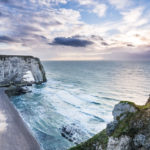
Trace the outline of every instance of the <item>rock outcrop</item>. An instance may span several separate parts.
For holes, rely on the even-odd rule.
[[[28,93],[32,92],[33,91],[29,90],[29,88],[25,86],[14,86],[12,85],[6,89],[5,92],[9,97],[13,96],[17,96]]]
[[[67,139],[75,144],[78,144],[82,141],[84,140],[80,137],[84,137],[82,136],[88,134],[80,128],[80,125],[73,123],[69,125],[64,125],[61,130],[61,135]]]
[[[31,56],[20,56],[0,55],[0,86],[3,87],[1,86],[19,85],[29,85],[34,83],[38,84],[41,83],[46,82],[46,77],[44,69],[39,59]]]
[[[74,147],[69,150],[150,150],[150,102],[148,101],[145,105],[141,106],[135,104],[131,102],[123,101],[122,101],[114,107],[113,113],[114,121],[108,124],[105,130],[102,131],[87,141],[80,144],[75,147]]]

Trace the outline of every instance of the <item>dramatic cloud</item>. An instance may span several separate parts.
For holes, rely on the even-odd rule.
[[[144,24],[148,22],[147,21],[145,18],[141,18],[143,14],[144,9],[142,8],[144,7],[138,7],[133,9],[132,9],[126,12],[122,12],[124,22],[127,24],[131,24],[132,22],[135,26],[139,26]]]
[[[9,0],[1,0],[0,2],[5,3],[9,3],[11,1]]]
[[[127,44],[127,46],[131,47],[135,47],[134,46],[133,44]]]
[[[15,40],[9,37],[5,36],[0,36],[0,43],[4,43],[17,42]]]
[[[126,7],[127,7],[132,4],[132,0],[108,0],[110,3],[111,4],[117,8],[118,9],[122,9]]]
[[[144,1],[138,2],[131,0],[109,0],[105,1],[95,0],[20,0],[0,0],[0,54],[13,54],[15,53],[24,55],[34,55],[42,59],[59,60],[84,60],[115,59],[119,58],[126,59],[133,54],[137,60],[140,58],[147,59],[146,55],[149,56],[150,34],[150,10],[149,12],[150,3]]]
[[[109,44],[105,42],[101,42],[102,45],[106,46],[110,45]]]
[[[77,1],[81,4],[80,5],[88,6],[88,7],[92,6],[92,8],[90,8],[90,12],[91,11],[96,14],[100,17],[106,16],[105,15],[107,8],[106,4],[98,2],[99,1],[93,0],[87,0],[81,1],[83,0],[79,0]]]
[[[95,13],[100,17],[106,16],[105,15],[107,8],[105,4],[98,4],[98,6],[97,4],[93,10],[94,14]]]
[[[62,45],[66,46],[79,47],[85,47],[89,45],[93,44],[93,42],[86,40],[79,39],[71,37],[69,38],[62,37],[58,37],[54,39],[54,41],[50,44],[55,45]]]

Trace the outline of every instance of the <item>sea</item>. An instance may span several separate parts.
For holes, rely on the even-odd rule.
[[[42,63],[45,69],[48,82],[42,84],[29,87],[32,92],[23,95],[11,97],[11,101],[14,105],[20,114],[30,130],[41,146],[42,150],[65,150],[81,142],[85,141],[105,128],[107,123],[111,122],[113,120],[112,111],[115,105],[121,101],[131,101],[142,106],[146,101],[150,93],[150,62],[138,61],[75,61],[44,61]],[[73,136],[73,140],[70,140],[63,136],[62,132],[67,126],[71,132],[71,136]]]

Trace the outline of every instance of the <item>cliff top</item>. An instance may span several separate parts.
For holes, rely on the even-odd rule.
[[[39,61],[39,58],[29,55],[0,55],[0,59],[3,58],[11,57],[15,57],[28,58],[38,59]]]

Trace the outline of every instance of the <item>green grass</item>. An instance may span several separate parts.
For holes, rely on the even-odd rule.
[[[138,110],[149,109],[150,107],[150,103],[143,105],[137,105],[133,102],[126,101],[122,101],[119,103],[126,103],[133,106],[134,107]]]
[[[136,105],[135,103],[126,101],[122,101],[119,103],[127,103],[135,107],[138,110],[134,113],[129,113],[131,112],[126,113],[126,117],[122,120],[120,122],[118,117],[117,119],[119,122],[115,130],[112,135],[113,137],[117,137],[117,138],[121,136],[122,135],[127,135],[131,137],[132,137],[141,129],[137,126],[133,126],[133,124],[137,123],[138,121],[142,120],[143,124],[143,125],[147,123],[146,118],[147,118],[146,113],[145,113],[147,109],[150,109],[150,105],[149,103],[144,105]]]
[[[127,135],[128,136],[133,137],[143,128],[147,127],[148,121],[146,120],[150,120],[146,118],[150,118],[150,114],[148,113],[147,109],[150,109],[150,105],[149,103],[144,105],[136,105],[135,103],[127,101],[122,101],[119,103],[126,103],[130,105],[131,105],[137,109],[137,111],[133,113],[129,112],[127,112],[125,117],[121,122],[119,118],[122,116],[120,116],[116,119],[119,121],[117,126],[115,130],[114,131],[111,136],[118,138],[123,135]],[[96,146],[97,147],[101,146],[103,150],[106,150],[109,136],[106,134],[106,130],[104,130],[97,134],[90,139],[85,142],[82,143],[76,146],[69,149],[70,150],[96,150]],[[138,122],[142,122],[142,126],[138,124]],[[122,115],[124,115],[123,113]]]
[[[106,130],[101,131],[99,134],[97,134],[90,139],[85,142],[78,145],[69,149],[70,150],[96,150],[96,144],[98,146],[102,145],[100,146],[105,150],[106,150],[107,145],[108,141],[108,137],[106,133]]]
[[[134,113],[127,113],[125,118],[123,120],[119,121],[118,125],[112,135],[112,136],[117,138],[121,136],[122,135],[127,135],[132,136],[130,135],[134,133],[132,131],[131,133],[130,122],[134,117]]]

